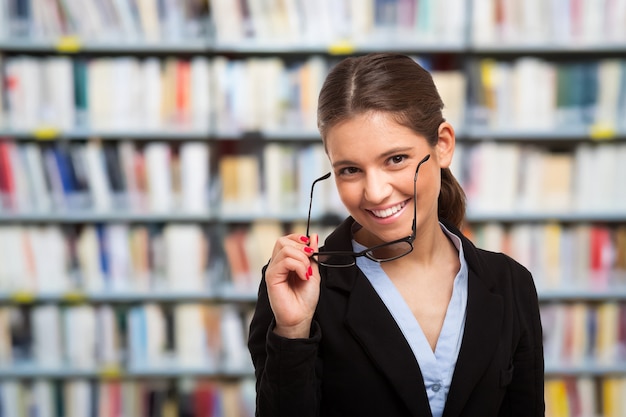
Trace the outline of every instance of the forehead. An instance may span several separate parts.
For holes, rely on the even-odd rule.
[[[331,162],[339,159],[343,159],[350,155],[351,159],[374,158],[387,153],[391,149],[400,147],[405,148],[421,148],[427,146],[426,139],[409,128],[397,122],[390,114],[382,112],[369,112],[356,115],[331,127],[328,131],[326,137],[326,146]]]

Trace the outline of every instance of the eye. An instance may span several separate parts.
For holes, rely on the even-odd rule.
[[[406,155],[402,154],[400,155],[395,155],[389,158],[389,163],[393,165],[397,165],[401,164],[406,161],[406,159],[409,157]]]
[[[337,174],[341,176],[346,176],[355,174],[359,172],[359,169],[355,167],[345,167],[338,170]]]

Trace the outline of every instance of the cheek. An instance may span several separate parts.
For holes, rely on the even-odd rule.
[[[338,183],[336,186],[341,200],[346,207],[350,207],[359,206],[361,199],[359,189],[355,184],[349,184],[345,183],[341,184]]]

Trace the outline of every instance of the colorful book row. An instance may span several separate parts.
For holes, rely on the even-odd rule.
[[[0,375],[5,372],[10,374],[29,367],[43,372],[58,370],[92,372],[97,375],[114,377],[161,370],[176,370],[182,373],[190,371],[218,374],[249,372],[252,368],[246,345],[250,311],[229,305],[222,306],[203,303],[184,303],[166,304],[145,303],[114,307],[106,304],[83,304],[71,305],[43,304],[28,306],[0,306]],[[114,369],[118,372],[105,372]]]
[[[18,381],[8,380],[0,381],[0,415],[14,417],[112,417],[127,416],[194,417],[216,417],[231,416],[254,417],[255,403],[254,381],[249,379],[238,382],[221,382],[202,380],[163,381],[159,380],[132,380],[116,381],[79,379],[62,381],[36,379],[32,381]]]

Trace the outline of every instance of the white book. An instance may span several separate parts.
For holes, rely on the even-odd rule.
[[[5,110],[5,106],[4,102],[0,104],[0,129],[5,129],[9,126],[5,126],[6,122]],[[0,2],[0,41],[4,40],[3,39],[3,32],[6,24],[3,20],[2,12],[3,13],[4,4]],[[4,88],[5,81],[0,84],[0,97],[5,97],[5,86]],[[2,55],[0,55],[0,68],[5,68]]]
[[[93,204],[93,209],[100,212],[110,210],[112,206],[112,191],[108,180],[101,141],[91,140],[85,145],[81,145],[85,160],[88,168],[87,172],[87,176]]]
[[[96,308],[96,327],[98,330],[98,339],[96,360],[99,366],[113,366],[119,363],[120,359],[119,343],[115,309],[110,305],[101,305]]]
[[[288,213],[295,208],[296,198],[296,185],[295,150],[293,146],[276,143],[268,143],[263,150],[263,177],[265,206],[268,214],[277,215]]]
[[[0,310],[0,367],[5,367],[10,365],[13,359],[13,355],[11,331],[11,307],[2,307]]]
[[[10,380],[5,380],[0,383],[0,400],[2,404],[3,413],[8,416],[20,416],[23,405],[21,402],[23,395],[23,385],[20,381],[8,379]]]
[[[541,193],[543,182],[545,177],[542,151],[534,147],[526,147],[522,150],[520,172],[522,176],[520,180],[520,193],[518,201],[519,203],[518,210],[524,212],[536,212],[537,208],[541,206]]]
[[[166,324],[164,314],[162,309],[159,305],[152,303],[143,304],[143,308],[145,316],[145,350],[145,359],[148,365],[158,366],[164,357],[166,342]]]
[[[116,223],[105,226],[105,239],[107,246],[106,250],[109,256],[108,285],[108,289],[114,291],[129,291],[131,284],[130,282],[132,269],[130,258],[129,236],[128,225],[125,223]]]
[[[33,291],[35,286],[32,274],[28,274],[29,268],[29,261],[25,250],[26,236],[22,227],[17,225],[4,225],[0,231],[0,240],[2,238],[4,271],[6,275],[5,281],[12,291]]]
[[[139,26],[135,19],[132,6],[134,5],[134,0],[111,0],[121,29],[121,39],[129,40],[132,41],[137,39]]]
[[[44,97],[41,70],[41,63],[40,59],[31,57],[16,57],[7,59],[5,69],[6,79],[16,80],[8,86],[6,93],[8,109],[9,125],[12,130],[31,130],[40,127],[41,119],[41,109]]]
[[[521,3],[522,6],[520,11],[522,15],[521,22],[522,25],[520,31],[521,38],[514,40],[518,43],[535,44],[547,41],[548,31],[548,23],[547,18],[549,10],[549,2],[542,0],[527,0]]]
[[[594,124],[600,128],[615,130],[619,119],[617,115],[620,97],[620,80],[622,76],[622,60],[618,59],[603,59],[598,62],[597,76],[598,90],[595,107]]]
[[[218,43],[230,43],[239,42],[244,39],[244,26],[243,17],[239,2],[227,0],[210,0],[210,5],[213,17],[212,22],[215,26],[217,39]],[[255,6],[259,0],[254,0],[248,3],[254,18]],[[257,23],[253,19],[253,24]]]
[[[291,39],[296,40],[302,39],[302,29],[305,24],[302,13],[301,14],[300,0],[283,0],[287,21],[287,34],[285,35],[285,39]]]
[[[252,38],[255,42],[260,44],[267,43],[270,38],[271,30],[268,11],[265,6],[267,6],[270,0],[248,0],[249,23],[253,34]],[[232,31],[236,30],[238,21],[231,17],[229,22],[233,27]],[[237,9],[230,11],[228,11],[234,15],[236,13],[240,15],[242,11]],[[230,35],[232,41],[236,40],[234,33]]]
[[[115,101],[112,95],[113,88],[111,88],[113,84],[112,69],[112,60],[109,58],[94,58],[87,63],[87,94],[89,101],[87,110],[89,123],[89,128],[95,130],[104,130],[110,127],[112,115],[111,104]]]
[[[81,15],[80,13],[82,35],[86,39],[93,40],[97,40],[101,38],[102,34],[106,32],[106,28],[103,21],[103,16],[99,11],[96,2],[101,0],[82,0],[76,3],[81,5]]]
[[[8,33],[7,29],[9,26],[8,5],[7,1],[0,1],[0,41],[3,41],[7,36],[8,38]],[[0,65],[2,64],[0,56]],[[2,91],[0,85],[0,94]],[[1,116],[1,109],[0,111],[0,118]],[[0,96],[4,96],[1,93]],[[1,122],[0,126],[2,126]]]
[[[181,145],[179,152],[180,158],[181,206],[182,210],[186,212],[201,213],[206,212],[208,207],[209,175],[210,150],[207,142],[186,142]]]
[[[74,100],[75,101],[73,68],[71,59],[67,57],[49,57],[42,61],[42,66],[46,96],[43,101],[47,107],[44,109],[43,120],[47,125],[51,125],[63,130],[70,130],[75,126],[76,120]]]
[[[522,130],[537,129],[546,129],[551,127],[553,122],[553,117],[550,116],[554,107],[554,99],[553,94],[547,94],[554,91],[554,68],[549,64],[539,59],[532,57],[523,57],[516,61],[513,70],[513,80],[514,86],[513,91],[514,127]],[[538,85],[542,88],[532,88]]]
[[[161,32],[159,14],[157,0],[136,0],[136,3],[140,22],[144,40],[148,42],[154,42],[162,39]]]
[[[211,71],[212,77],[211,88],[213,101],[211,119],[215,124],[212,128],[218,133],[222,133],[231,129],[233,124],[228,106],[229,100],[229,91],[230,85],[229,80],[230,64],[227,58],[222,56],[217,56],[212,59],[211,64]]]
[[[65,407],[65,417],[83,417],[91,414],[92,397],[93,393],[88,379],[71,379],[66,381],[63,387],[63,403]]]
[[[195,56],[190,60],[191,82],[191,99],[192,127],[196,130],[208,131],[210,125],[211,103],[210,74],[210,63],[207,57],[201,56]]]
[[[356,43],[360,43],[365,41],[372,36],[372,32],[374,27],[374,8],[375,0],[350,0],[349,11],[350,9],[350,32],[351,30],[350,38]]]
[[[15,194],[12,197],[12,208],[21,213],[33,212],[33,206],[32,202],[33,198],[33,191],[31,187],[32,182],[30,181],[27,163],[24,153],[23,146],[18,146],[13,142],[9,142],[8,147],[9,156],[11,163],[11,168],[14,185]]]
[[[33,346],[34,350],[33,355],[38,367],[44,368],[49,367],[53,368],[61,366],[64,359],[64,348],[61,323],[61,315],[59,306],[51,304],[45,304],[43,305],[38,305],[32,309],[31,316],[32,324]]]
[[[626,0],[614,0],[607,2],[607,6],[605,14],[606,22],[606,42],[611,43],[615,42],[616,43],[624,42],[626,38],[626,25],[623,24],[623,20],[626,15]]]
[[[177,363],[183,367],[196,366],[200,367],[206,365],[208,357],[207,348],[207,340],[206,333],[204,329],[204,321],[202,305],[185,303],[174,306],[174,324],[176,353]]]
[[[554,44],[561,45],[566,44],[572,41],[572,8],[569,0],[550,0],[550,7],[551,5],[549,27],[550,33],[549,38]]]
[[[138,108],[141,103],[141,96],[144,92],[136,87],[139,85],[140,67],[137,59],[133,57],[118,57],[110,60],[111,66],[111,84],[107,86],[110,90],[109,96],[111,100],[110,105],[110,119],[107,124],[107,127],[114,130],[132,130],[143,127],[138,124],[139,112]]]
[[[249,354],[247,350],[244,335],[244,325],[241,317],[232,305],[225,305],[222,311],[221,330],[221,337],[223,344],[223,365],[226,370],[231,369],[235,370],[244,368],[249,364],[250,360]]]
[[[146,145],[144,149],[146,174],[148,179],[148,204],[152,212],[169,212],[175,205],[172,189],[170,150],[168,143],[152,142]]]
[[[255,292],[260,282],[262,269],[269,261],[271,257],[275,242],[285,234],[282,226],[279,221],[271,220],[257,220],[252,223],[246,237],[245,246],[245,250],[249,267],[251,284],[250,289]]]
[[[283,109],[284,107],[283,93],[281,87],[285,71],[284,62],[278,58],[266,58],[259,62],[254,75],[257,79],[252,79],[250,85],[256,89],[256,99],[255,114],[257,118],[255,122],[258,130],[269,131],[276,130],[284,125]]]
[[[166,261],[165,260],[166,274],[166,278],[169,285],[169,289],[175,291],[201,291],[205,289],[204,277],[208,252],[207,245],[201,226],[196,224],[170,224],[165,227],[164,233]]]
[[[594,188],[596,184],[595,174],[596,170],[594,154],[594,150],[589,144],[583,144],[576,147],[574,154],[575,161],[574,176],[574,196],[576,209],[581,212],[588,211],[596,204],[591,199],[594,193]]]
[[[607,0],[581,0],[579,7],[581,7],[580,14],[582,18],[581,43],[589,45],[597,45],[605,41],[605,30],[606,18],[605,13]]]
[[[163,125],[162,106],[164,98],[161,61],[154,57],[148,57],[140,63],[140,77],[138,81],[139,98],[140,102],[139,109],[138,123],[140,128],[150,130],[155,130],[159,128]]]
[[[307,1],[301,2],[305,23],[303,37],[301,41],[305,44],[321,46],[327,45],[334,40],[334,35],[331,21],[332,5],[328,0],[315,1],[317,2]]]
[[[65,356],[69,365],[75,369],[81,369],[90,370],[94,368],[96,364],[95,355],[98,339],[97,332],[101,331],[96,326],[95,308],[91,305],[69,306],[63,311],[64,317],[64,331],[65,339],[64,343],[65,349]],[[80,333],[80,338],[75,336]]]
[[[474,0],[472,3],[471,25],[472,29],[471,31],[472,41],[475,45],[481,45],[490,44],[496,41],[496,26],[494,17],[495,15],[495,0]]]
[[[598,409],[598,399],[596,393],[597,393],[595,380],[590,376],[578,376],[575,383],[578,394],[579,402],[579,415],[584,416],[595,416]],[[619,398],[624,398],[624,396],[619,396]]]
[[[90,292],[98,292],[103,290],[104,286],[104,280],[103,273],[100,261],[100,247],[96,227],[92,224],[87,224],[82,228],[76,244],[77,257],[83,284],[84,286],[83,290]]]
[[[464,73],[460,71],[433,71],[431,73],[435,84],[444,104],[443,115],[445,119],[453,125],[459,131],[463,126],[465,118],[465,105],[466,77]]]
[[[614,210],[623,212],[626,211],[626,188],[623,184],[621,179],[626,178],[626,160],[626,145],[620,144],[615,147],[615,155],[614,157],[615,161],[622,161],[616,163],[615,166],[616,171],[612,179],[612,192],[614,203]]]
[[[36,379],[32,384],[32,397],[33,405],[35,409],[35,413],[37,417],[57,417],[55,406],[54,388],[53,381],[45,379]]]
[[[142,207],[142,198],[138,183],[138,179],[136,174],[135,163],[136,154],[138,151],[135,146],[134,142],[127,140],[122,140],[118,146],[118,151],[121,168],[124,179],[124,183],[126,186],[126,191],[130,209],[134,211],[140,211]]]
[[[619,165],[623,165],[624,161],[617,161],[616,145],[612,144],[605,144],[593,148],[594,167],[592,180],[594,185],[588,189],[592,192],[583,198],[589,199],[589,209],[593,211],[609,211],[614,208],[613,201],[614,196],[613,194],[615,182],[622,183],[620,187],[624,186],[622,180],[615,177]]]
[[[45,174],[43,169],[44,165],[40,147],[36,144],[32,143],[28,143],[22,146],[26,162],[27,176],[31,184],[33,209],[40,212],[48,212],[51,208],[51,198],[46,181]]]

